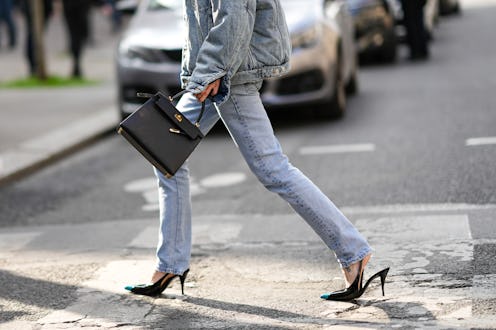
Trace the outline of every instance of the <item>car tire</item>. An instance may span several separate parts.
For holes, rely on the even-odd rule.
[[[351,95],[355,95],[357,94],[359,89],[358,74],[358,70],[357,66],[358,64],[357,63],[349,80],[346,85],[345,90],[346,94]]]
[[[394,29],[393,29],[389,31],[385,37],[385,42],[382,48],[380,56],[381,60],[386,63],[392,63],[396,61],[397,55],[398,39],[397,41],[396,33]]]
[[[317,116],[323,118],[327,119],[340,118],[344,116],[346,108],[346,84],[343,77],[341,70],[342,66],[341,63],[341,59],[339,59],[337,64],[337,68],[334,80],[334,87],[332,93],[332,98],[328,101],[323,104],[315,110]]]

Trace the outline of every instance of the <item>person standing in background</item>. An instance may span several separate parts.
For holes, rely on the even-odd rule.
[[[117,5],[116,0],[105,0],[104,5],[104,14],[110,17],[112,26],[112,33],[116,33],[121,30],[122,24],[122,17],[121,12],[117,9]]]
[[[407,36],[407,41],[410,51],[410,59],[414,61],[417,60],[425,60],[429,58],[428,43],[428,37],[424,21],[424,7],[426,3],[426,0],[401,0],[401,2],[403,13],[403,18]]]
[[[81,57],[83,48],[88,38],[89,30],[89,13],[91,4],[91,0],[63,0],[63,12],[69,34],[69,38],[70,50],[73,62],[72,73],[72,78],[82,78],[81,61]]]
[[[12,0],[0,0],[0,22],[3,21],[6,25],[8,30],[9,42],[9,48],[12,49],[16,46],[16,42],[17,33],[15,24],[13,20],[12,13],[13,6],[12,5]],[[1,39],[0,44],[1,46]]]

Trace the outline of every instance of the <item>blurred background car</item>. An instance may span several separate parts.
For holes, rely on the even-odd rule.
[[[394,9],[388,1],[384,0],[347,0],[349,9],[354,21],[355,34],[357,49],[361,59],[369,59],[387,62],[392,62],[396,59],[397,49],[397,41],[395,23],[396,21]]]
[[[269,109],[277,109],[295,106],[312,105],[315,113],[320,116],[329,118],[342,116],[345,112],[347,94],[356,94],[358,87],[358,65],[356,48],[354,38],[354,24],[345,0],[308,0],[304,2],[297,0],[282,0],[292,41],[291,71],[283,77],[266,80],[261,90],[262,100]]]
[[[148,93],[153,94],[160,90],[167,95],[172,95],[180,91],[180,83],[179,78],[184,38],[184,31],[181,0],[166,1],[148,0],[142,0],[131,20],[118,45],[116,60],[117,70],[118,106],[123,118],[132,112],[146,100],[137,96],[137,93]]]
[[[346,106],[346,93],[354,93],[357,89],[358,66],[355,47],[353,22],[345,0],[308,0],[304,2],[297,0],[282,0],[292,41],[291,71],[285,76],[264,81],[261,91],[262,102],[269,108],[274,109],[292,106],[313,104],[315,113],[327,117],[337,117],[344,114]],[[182,0],[142,0],[130,22],[119,43],[116,58],[117,71],[118,105],[121,116],[125,117],[146,100],[137,97],[137,93],[146,93],[153,94],[159,90],[168,95],[172,95],[180,91],[180,67],[184,37]]]

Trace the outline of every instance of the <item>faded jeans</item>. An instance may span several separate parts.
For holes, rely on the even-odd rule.
[[[222,120],[251,170],[262,184],[270,191],[278,194],[306,221],[335,254],[342,267],[346,267],[364,258],[372,250],[367,242],[357,230],[329,199],[325,196],[317,186],[289,162],[288,158],[283,153],[261,101],[258,91],[260,83],[232,86],[231,95],[227,101],[218,107],[207,100],[205,112],[200,124],[201,129],[205,135],[220,118]],[[191,248],[192,217],[189,184],[189,171],[186,162],[170,180],[155,169],[155,173],[158,178],[159,188],[160,221],[159,240],[157,250],[157,271],[181,274],[189,267]],[[196,121],[201,105],[192,94],[185,94],[176,106],[189,120]]]

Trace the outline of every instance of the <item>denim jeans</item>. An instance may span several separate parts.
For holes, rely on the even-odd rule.
[[[372,250],[365,239],[339,210],[321,191],[317,186],[289,162],[288,158],[283,153],[261,101],[258,91],[260,82],[242,85],[232,86],[231,95],[227,101],[218,107],[207,100],[205,113],[200,124],[201,130],[206,134],[214,125],[221,118],[248,165],[261,183],[270,191],[279,194],[306,221],[335,254],[342,267],[346,267],[364,258]],[[157,254],[157,270],[181,275],[189,267],[191,247],[191,201],[189,187],[189,171],[186,163],[176,173],[174,177],[168,179],[155,169],[159,184],[160,226]],[[200,109],[200,104],[192,94],[185,94],[178,103],[178,109],[191,121],[196,120]]]

